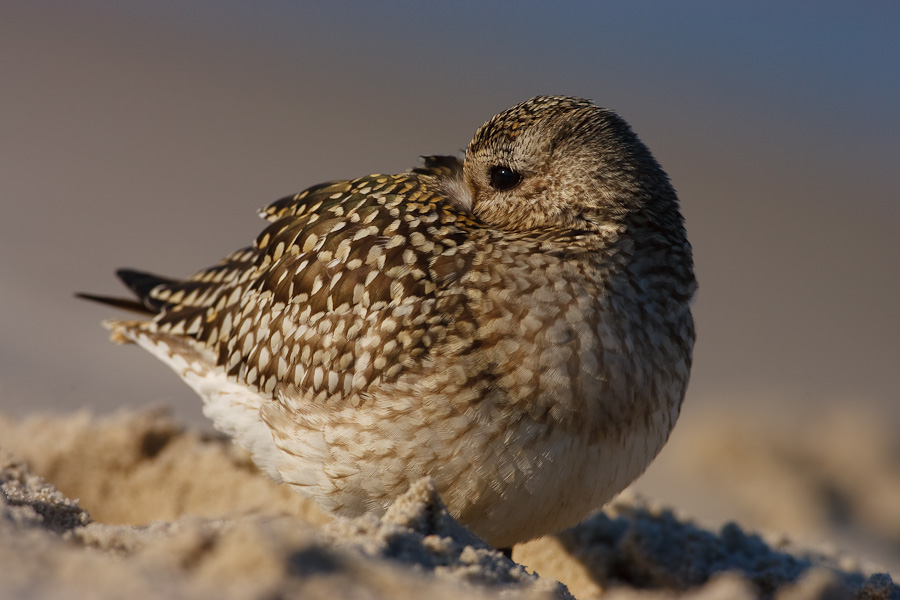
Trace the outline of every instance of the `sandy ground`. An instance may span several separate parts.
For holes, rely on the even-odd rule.
[[[330,519],[301,497],[259,475],[244,453],[227,440],[181,426],[163,409],[102,415],[0,417],[0,598],[407,598],[596,598],[900,598],[900,591],[882,566],[832,547],[804,548],[785,534],[873,540],[877,547],[900,548],[900,456],[894,435],[876,419],[843,413],[825,414],[799,427],[755,417],[713,416],[678,425],[692,441],[666,457],[672,477],[690,474],[738,484],[730,485],[735,511],[768,524],[763,535],[731,522],[712,530],[690,521],[688,506],[677,512],[626,493],[594,518],[569,531],[515,547],[512,562],[484,544],[448,515],[428,480],[414,485],[383,518]]]

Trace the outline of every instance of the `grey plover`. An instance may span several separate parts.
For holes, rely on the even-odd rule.
[[[696,288],[691,255],[675,190],[653,156],[621,117],[582,98],[534,97],[493,117],[477,130],[462,159],[434,155],[409,172],[321,184],[267,206],[260,215],[270,223],[251,245],[182,281],[124,269],[117,273],[138,300],[87,297],[145,313],[146,319],[107,321],[114,341],[138,344],[174,369],[204,400],[204,412],[218,428],[249,449],[260,468],[341,516],[382,511],[416,479],[431,477],[452,515],[496,547],[503,547],[572,526],[590,515],[641,474],[665,443],[678,416],[689,377],[695,333],[690,307]]]

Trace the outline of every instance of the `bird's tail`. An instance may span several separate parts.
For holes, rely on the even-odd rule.
[[[119,269],[115,272],[119,278],[135,295],[137,299],[97,295],[85,293],[76,293],[77,297],[88,300],[150,316],[158,314],[165,306],[165,302],[156,298],[152,294],[153,290],[161,286],[166,286],[178,283],[177,280],[162,277],[148,273],[130,269]]]
[[[136,298],[125,298],[84,293],[75,293],[76,297],[151,317],[156,315],[162,311],[167,304],[153,296],[153,290],[161,286],[166,286],[178,283],[176,280],[165,278],[148,273],[130,269],[119,269],[115,273],[123,283],[132,291]],[[135,339],[135,329],[147,321],[133,320],[111,319],[103,322],[104,327],[111,331],[111,340],[119,344],[133,343]]]

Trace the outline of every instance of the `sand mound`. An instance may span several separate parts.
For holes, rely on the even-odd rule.
[[[864,410],[851,400],[842,403],[828,404],[807,412],[765,409],[748,400],[753,410],[743,414],[710,411],[679,424],[679,436],[691,442],[670,446],[663,458],[681,466],[680,477],[687,477],[690,469],[698,487],[717,487],[727,499],[732,514],[775,531],[789,531],[791,535],[811,539],[824,537],[850,547],[865,539],[869,550],[884,548],[884,561],[897,565],[900,559],[900,438],[896,434],[896,424],[876,413]]]
[[[95,418],[83,414],[69,417],[0,418],[0,443],[8,452],[0,461],[0,596],[15,598],[399,598],[535,598],[596,597],[605,589],[605,597],[784,598],[900,598],[900,591],[887,575],[864,573],[831,554],[811,554],[784,541],[770,542],[731,523],[715,533],[634,499],[617,501],[603,513],[567,532],[516,547],[513,562],[483,544],[448,514],[427,479],[413,486],[382,518],[330,519],[294,493],[269,481],[255,470],[244,453],[224,439],[185,429],[160,410]]]

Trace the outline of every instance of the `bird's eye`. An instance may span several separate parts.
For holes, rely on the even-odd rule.
[[[510,189],[516,186],[521,180],[521,175],[517,172],[510,168],[505,166],[494,166],[489,171],[491,187],[496,190],[501,191]]]

